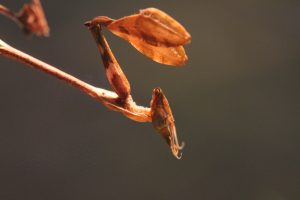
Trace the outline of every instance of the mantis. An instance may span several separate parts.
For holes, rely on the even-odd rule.
[[[165,65],[174,66],[181,66],[185,64],[188,59],[183,46],[191,42],[191,36],[181,24],[167,14],[160,10],[155,8],[149,8],[138,11],[139,13],[131,15],[115,20],[105,16],[98,16],[85,23],[94,38],[101,56],[105,71],[106,76],[113,91],[108,91],[104,89],[93,86],[79,79],[35,58],[12,47],[0,40],[0,55],[17,60],[51,75],[62,80],[86,93],[99,101],[111,110],[120,112],[130,119],[139,122],[151,122],[156,130],[166,141],[170,148],[172,153],[176,158],[180,159],[182,155],[181,151],[184,145],[179,142],[176,131],[175,122],[169,103],[161,88],[154,88],[152,92],[152,98],[150,102],[150,108],[136,105],[132,98],[130,84],[127,78],[116,59],[103,33],[103,29],[107,29],[114,34],[126,40],[136,49],[141,53],[152,60]],[[25,33],[34,34],[38,36],[48,36],[49,32],[49,28],[39,0],[32,0],[30,4],[24,6],[21,10],[19,14],[15,14],[5,7],[0,4],[0,12],[20,24]]]
[[[178,66],[184,65],[188,59],[182,46],[191,42],[191,37],[184,27],[171,17],[162,11],[155,8],[147,8],[134,15],[127,16],[117,20],[104,16],[97,17],[85,23],[91,32],[97,44],[104,66],[107,78],[111,87],[125,103],[131,92],[130,84],[113,54],[108,44],[102,31],[104,27],[116,35],[126,40],[140,52],[149,58],[159,63],[167,65]],[[181,158],[181,151],[184,145],[179,143],[177,136],[174,118],[167,99],[163,92],[160,88],[154,88],[150,105],[151,120],[154,127],[164,138],[170,147],[173,154],[176,158]],[[114,106],[113,109],[123,113],[126,116],[136,121],[143,121],[143,117],[135,113],[124,111],[123,107]]]

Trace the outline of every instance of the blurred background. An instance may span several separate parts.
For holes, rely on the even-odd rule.
[[[180,68],[166,67],[154,62],[140,54],[125,41],[105,31],[108,40],[115,55],[131,83],[134,100],[140,105],[149,106],[153,87],[161,86],[171,105],[175,118],[179,138],[186,143],[182,160],[176,160],[162,138],[156,133],[151,124],[133,122],[120,114],[109,110],[97,101],[60,81],[17,62],[1,57],[0,92],[0,200],[70,199],[74,200],[115,199],[149,199],[254,200],[291,200],[300,199],[300,67],[300,24],[300,0],[264,0],[194,1],[190,0],[180,1],[112,1],[96,0],[76,1],[42,0],[51,31],[50,38],[38,38],[34,36],[25,36],[13,22],[0,15],[0,38],[9,44],[92,84],[109,89],[98,50],[90,33],[84,26],[84,22],[98,15],[105,15],[116,18],[132,14],[142,8],[156,7],[168,13],[184,25],[192,36],[192,43],[186,47],[189,58],[187,66]],[[0,0],[2,4],[17,12],[26,1],[16,0]]]

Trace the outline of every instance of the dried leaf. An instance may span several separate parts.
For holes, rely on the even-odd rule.
[[[23,31],[27,34],[35,34],[39,36],[49,36],[49,29],[47,21],[45,17],[43,9],[41,4],[39,0],[32,0],[29,4],[25,4],[21,10],[18,15],[18,18],[22,25]]]
[[[118,20],[116,20],[107,25],[107,28],[115,34],[125,39],[129,39],[128,37],[129,35],[141,39],[145,42],[155,46],[179,46],[184,45],[190,42],[191,38],[190,34],[187,32],[183,26],[171,17],[165,13],[155,8],[148,8],[143,10],[142,10],[137,14],[129,16],[124,17]]]
[[[169,145],[171,150],[173,154],[176,158],[180,159],[182,154],[180,151],[181,151],[183,147],[184,146],[179,144],[177,136],[174,118],[167,99],[160,88],[155,88],[153,91],[151,103],[151,109],[152,123],[155,129],[162,135]]]
[[[91,31],[97,44],[104,66],[106,75],[111,86],[113,90],[117,93],[120,98],[125,99],[130,95],[130,84],[121,68],[118,63],[111,50],[107,42],[105,37],[102,32],[101,29],[100,25],[95,25],[87,24],[87,25]]]
[[[111,21],[105,25],[109,30],[118,36],[129,41],[136,49],[146,56],[157,62],[168,65],[180,66],[186,63],[187,59],[183,46],[184,45],[190,42],[191,38],[190,34],[186,31],[184,27],[175,20],[165,13],[157,9],[153,8],[149,8],[140,11],[140,13],[133,15],[124,17],[118,20]]]
[[[185,65],[188,59],[188,58],[183,47],[184,46],[170,47],[165,47],[163,46],[159,47],[151,45],[150,45],[139,40],[140,41],[134,41],[137,39],[133,39],[129,41],[137,50],[146,56],[159,63],[169,65],[176,66],[180,66]]]

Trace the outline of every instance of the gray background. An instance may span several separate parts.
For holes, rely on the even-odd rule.
[[[43,3],[51,30],[51,38],[25,37],[14,23],[0,16],[0,37],[8,43],[88,82],[109,89],[96,46],[89,32],[82,24],[96,15],[105,15],[116,18],[131,14],[139,9],[152,6],[164,10],[183,24],[192,35],[192,43],[186,47],[190,60],[185,68],[165,67],[146,58],[133,49],[128,43],[106,31],[107,38],[119,62],[131,83],[135,101],[141,105],[149,105],[152,89],[158,85],[165,91],[175,115],[179,137],[186,142],[183,159],[179,161],[172,156],[166,144],[149,124],[137,123],[107,109],[101,104],[75,89],[49,76],[11,60],[0,58],[1,71],[0,76],[1,109],[0,116],[0,200],[86,199],[144,199],[259,200],[295,200],[300,198],[300,144],[300,56],[300,4],[299,0],[276,0],[212,1],[208,0],[194,1],[111,1],[92,0],[78,1],[44,0]],[[3,4],[17,11],[25,1],[16,0],[0,0]]]

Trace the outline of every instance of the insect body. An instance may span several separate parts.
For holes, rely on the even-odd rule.
[[[127,98],[130,93],[130,84],[114,56],[101,30],[101,25],[97,24],[96,25],[89,27],[94,30],[92,32],[96,41],[99,50],[101,55],[107,77],[111,87],[112,87],[114,91],[118,94],[120,98],[125,99]]]
[[[155,129],[162,135],[169,145],[173,154],[177,159],[181,158],[181,151],[184,146],[179,144],[177,136],[174,118],[167,99],[160,88],[154,88],[150,108],[144,108],[142,112],[138,112],[134,109],[135,105],[131,106],[126,103],[131,98],[130,91],[130,85],[125,75],[121,69],[110,48],[102,32],[102,28],[106,28],[118,36],[126,40],[139,51],[146,56],[157,62],[168,65],[175,66],[180,66],[185,64],[188,58],[185,53],[183,46],[191,41],[191,36],[180,23],[165,13],[155,8],[150,8],[142,10],[136,14],[128,16],[115,20],[105,16],[96,17],[92,20],[85,23],[91,31],[94,37],[101,55],[102,60],[104,64],[106,75],[113,90],[118,94],[120,101],[115,104],[110,103],[106,103],[106,107],[121,112],[126,116],[131,119],[142,122],[151,121]]]
[[[151,106],[151,111],[152,123],[155,129],[164,137],[166,141],[169,145],[174,156],[179,159],[181,158],[181,154],[180,149],[181,151],[184,145],[180,145],[178,141],[175,124],[175,121],[171,110],[167,99],[160,88],[155,88],[153,91],[152,95]]]
[[[174,66],[179,66],[183,65],[187,62],[188,58],[182,45],[188,44],[191,40],[191,36],[181,24],[161,10],[154,8],[148,8],[139,11],[139,13],[121,18],[116,20],[111,19],[104,16],[98,17],[94,19],[100,23],[113,33],[126,40],[140,52],[151,59],[159,63]]]

